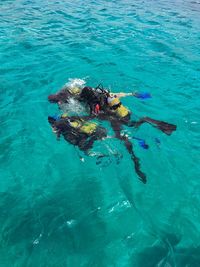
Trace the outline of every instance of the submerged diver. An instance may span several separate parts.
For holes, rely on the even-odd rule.
[[[97,125],[97,124],[90,121],[88,116],[81,117],[75,116],[68,116],[65,114],[61,116],[48,116],[48,120],[53,130],[56,134],[59,139],[62,134],[64,139],[70,143],[74,145],[80,147],[78,148],[88,154],[89,150],[93,147],[94,142],[97,140],[101,140],[107,137],[107,133],[106,129]],[[139,160],[134,153],[132,144],[127,137],[116,133],[115,137],[124,142],[126,148],[131,156],[134,163],[134,167],[137,174],[139,176],[143,183],[146,183],[146,176],[140,169],[140,164]]]

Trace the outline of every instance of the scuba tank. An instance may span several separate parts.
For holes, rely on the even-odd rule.
[[[113,113],[115,113],[119,118],[123,118],[127,116],[130,112],[125,106],[123,106],[118,97],[113,97],[109,96],[107,99],[108,106],[109,106]]]
[[[72,128],[77,129],[78,129],[79,132],[82,133],[89,135],[93,134],[96,130],[97,128],[97,124],[95,123],[85,121],[81,119],[79,119],[72,121],[69,118],[68,122]]]

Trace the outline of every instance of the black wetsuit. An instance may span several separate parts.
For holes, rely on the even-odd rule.
[[[62,134],[66,141],[74,145],[79,147],[79,149],[86,152],[88,150],[92,148],[95,141],[106,137],[107,135],[106,129],[102,127],[98,126],[97,127],[93,133],[89,134],[82,132],[77,128],[72,127],[69,122],[73,122],[81,119],[79,118],[81,117],[74,116],[73,117],[65,118],[61,119],[57,121],[54,120],[50,117],[48,118],[49,122],[56,131],[58,139]]]
[[[48,96],[48,100],[52,103],[58,103],[60,102],[64,103],[68,103],[68,102],[70,98],[74,98],[80,101],[80,96],[79,94],[75,94],[71,93],[69,89],[67,88],[65,88],[61,90],[55,94],[52,94]]]
[[[81,102],[85,103],[89,106],[90,110],[90,114],[94,114],[95,113],[95,109],[96,105],[98,105],[100,106],[102,111],[106,112],[107,108],[107,98],[108,94],[107,91],[104,90],[99,88],[85,87],[84,87],[81,92],[80,97],[81,98],[79,98]]]

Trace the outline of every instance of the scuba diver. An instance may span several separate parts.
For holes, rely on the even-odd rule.
[[[131,114],[130,110],[121,103],[120,98],[129,95],[134,95],[131,93],[126,93],[128,94],[122,93],[118,93],[114,94],[110,93],[107,98],[107,104],[109,108],[106,113],[110,116],[110,121],[114,131],[118,131],[118,133],[121,129],[122,125],[125,125],[129,127],[133,127],[137,128],[144,123],[147,123],[160,130],[164,133],[168,135],[169,135],[173,134],[171,133],[176,130],[176,125],[170,124],[163,121],[153,119],[149,117],[143,117],[136,121],[131,120]],[[103,120],[107,119],[103,113],[98,116]],[[144,98],[144,93],[143,96]]]
[[[130,110],[121,103],[120,98],[127,96],[134,96],[138,98],[145,99],[151,97],[149,93],[111,93],[104,89],[98,86],[97,88],[85,87],[81,90],[80,96],[80,100],[88,104],[90,108],[90,114],[96,116],[101,120],[110,120],[111,124],[114,131],[121,131],[121,127],[123,124],[128,126],[137,128],[144,123],[147,123],[159,129],[163,132],[168,135],[172,135],[172,132],[176,130],[176,125],[170,124],[163,121],[153,119],[149,117],[145,117],[141,118],[137,121],[131,121],[131,114]]]
[[[77,116],[74,116],[68,117],[67,114],[64,114],[60,116],[54,115],[56,116],[50,116],[48,117],[48,121],[50,124],[52,128],[54,133],[56,133],[58,139],[59,139],[61,134],[62,134],[65,140],[74,145],[79,147],[79,149],[83,151],[87,154],[88,150],[92,148],[94,143],[96,140],[100,140],[106,137],[107,135],[106,129],[97,125],[97,124],[86,120],[87,116],[83,119]]]
[[[56,103],[60,106],[63,104],[69,103],[70,98],[72,98],[79,101],[88,106],[90,110],[90,114],[97,114],[98,112],[98,106],[100,109],[100,106],[105,108],[105,104],[107,101],[107,92],[105,89],[101,89],[100,87],[96,88],[88,87],[83,87],[81,83],[81,85],[77,83],[73,84],[67,83],[63,88],[56,93],[48,96],[48,99],[50,103]]]
[[[81,117],[77,116],[67,116],[67,114],[64,114],[60,116],[49,116],[48,121],[52,127],[53,131],[57,136],[58,140],[60,137],[60,135],[63,135],[64,139],[75,146],[78,146],[80,150],[84,151],[85,155],[89,155],[89,151],[93,146],[94,142],[97,140],[101,140],[107,137],[107,133],[106,129],[100,126],[95,123],[91,122],[90,116],[85,116]],[[135,170],[140,179],[144,183],[146,183],[146,176],[140,169],[140,164],[139,159],[134,153],[132,144],[127,137],[116,133],[115,137],[124,142],[126,148],[131,156],[131,158],[133,161]],[[145,144],[145,145],[147,149],[147,145]]]
[[[52,103],[57,103],[60,105],[63,103],[68,103],[70,96],[81,102],[85,104],[89,107],[90,111],[91,118],[96,116],[101,120],[108,120],[113,123],[111,125],[115,124],[115,131],[120,131],[121,125],[126,125],[130,127],[135,127],[137,128],[144,123],[148,123],[154,127],[159,129],[167,135],[171,135],[172,132],[176,130],[176,125],[170,124],[163,121],[153,119],[149,117],[144,117],[136,121],[131,121],[131,114],[130,110],[121,103],[120,98],[128,96],[133,96],[142,99],[151,98],[150,94],[146,93],[139,93],[135,92],[131,93],[111,93],[100,85],[95,88],[87,86],[83,87],[76,84],[73,86],[65,86],[62,90],[55,94],[49,95],[48,100]]]

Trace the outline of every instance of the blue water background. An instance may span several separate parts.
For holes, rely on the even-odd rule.
[[[5,267],[97,266],[136,267],[200,267],[200,147],[199,143],[200,121],[199,95],[200,81],[200,0],[159,0],[79,1],[27,0],[5,1],[1,0],[0,5],[0,104],[1,110],[0,169],[0,266]],[[123,103],[131,109],[134,119],[145,115],[177,124],[177,131],[169,137],[148,125],[144,125],[138,130],[124,128],[130,136],[134,135],[145,139],[150,146],[148,151],[142,150],[133,139],[134,149],[141,162],[142,170],[147,174],[148,180],[146,185],[142,184],[135,173],[129,155],[122,144],[117,140],[106,140],[95,145],[94,151],[116,151],[124,156],[118,166],[115,157],[111,155],[111,161],[96,165],[95,158],[85,158],[85,162],[81,162],[75,149],[63,140],[57,142],[47,122],[47,115],[57,112],[57,106],[47,103],[47,95],[60,89],[69,78],[85,78],[88,84],[94,86],[101,82],[115,92],[136,90],[151,92],[153,98],[145,102],[132,98],[123,99]],[[155,137],[161,140],[160,148],[153,142]],[[109,123],[105,123],[110,135],[112,134]]]

